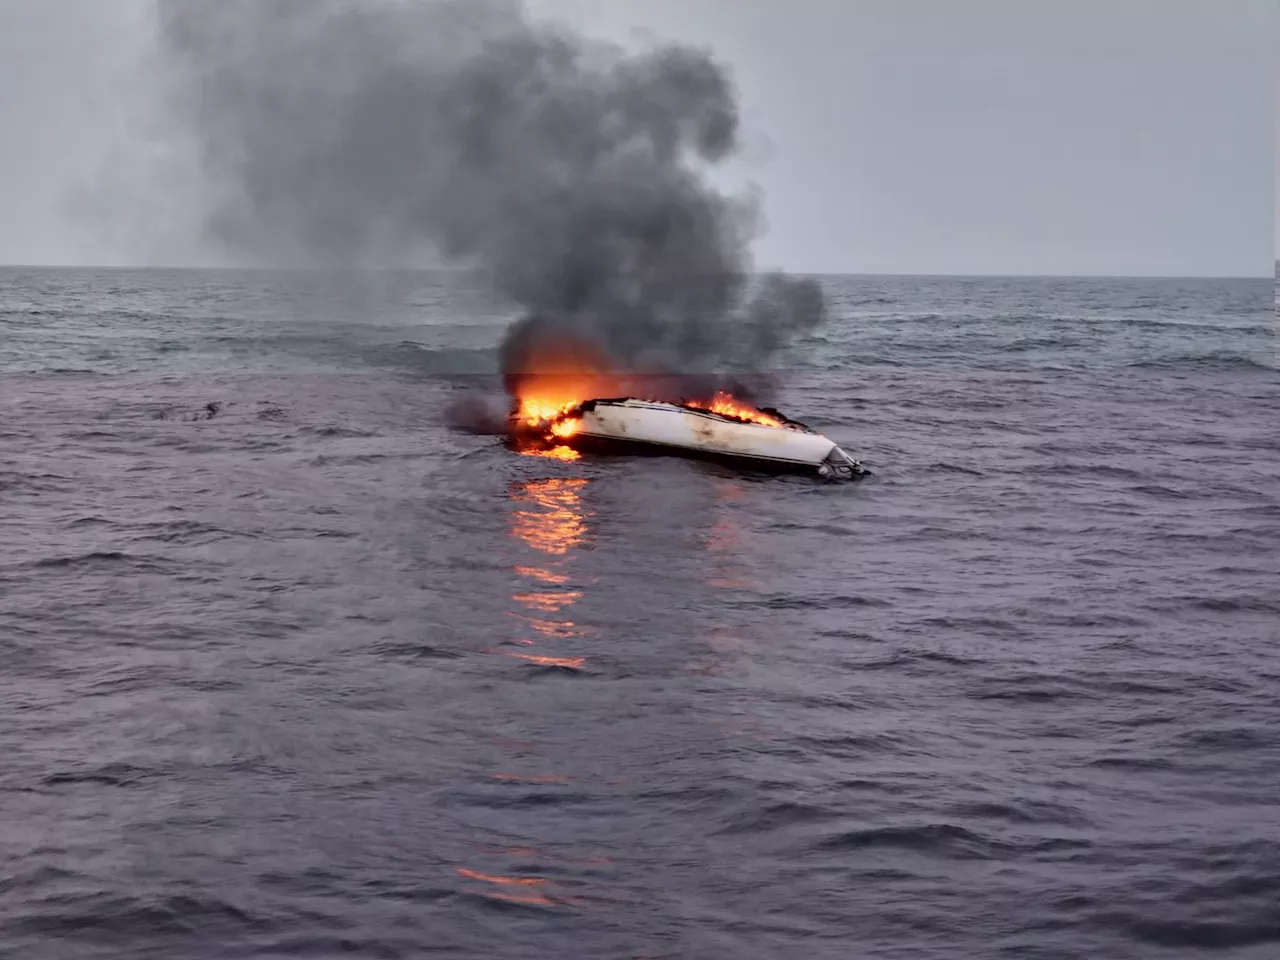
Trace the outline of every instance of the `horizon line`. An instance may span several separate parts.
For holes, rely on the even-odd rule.
[[[785,270],[781,272],[800,277],[871,277],[989,279],[1122,279],[1145,280],[1225,280],[1280,279],[1280,260],[1276,260],[1273,274],[1113,273],[968,272],[904,271],[817,271]],[[135,265],[0,263],[0,270],[159,271],[186,272],[336,273],[368,274],[389,273],[477,273],[478,269],[454,266],[414,267],[274,267],[239,265]],[[750,270],[750,275],[762,275],[777,271],[773,269]]]

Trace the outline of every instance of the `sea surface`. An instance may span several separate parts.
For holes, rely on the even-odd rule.
[[[778,407],[830,435],[875,472],[858,485],[764,478],[677,459],[554,459],[511,453],[493,439],[449,430],[442,411],[494,373],[494,347],[514,312],[463,274],[332,275],[7,269],[0,273],[0,951],[3,960],[298,958],[1036,959],[1280,957],[1280,390],[1272,281],[825,277],[833,321],[780,360]]]

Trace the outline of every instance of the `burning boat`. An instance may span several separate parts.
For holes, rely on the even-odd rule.
[[[669,454],[722,461],[741,467],[772,472],[807,473],[829,479],[859,479],[868,471],[834,442],[801,423],[788,419],[776,410],[755,408],[719,393],[710,401],[676,403],[635,398],[597,399],[557,406],[522,400],[512,416],[512,434],[518,443],[532,443],[587,452]]]

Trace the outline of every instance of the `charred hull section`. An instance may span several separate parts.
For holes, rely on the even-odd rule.
[[[861,464],[824,436],[772,410],[760,411],[774,422],[766,424],[691,406],[626,398],[590,400],[578,406],[557,421],[533,430],[549,443],[568,446],[583,452],[686,456],[730,464],[736,467],[773,473],[801,473],[832,479],[857,479],[867,474]]]

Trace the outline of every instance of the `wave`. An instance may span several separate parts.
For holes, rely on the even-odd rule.
[[[1118,928],[1137,941],[1172,950],[1201,949],[1235,949],[1270,944],[1280,944],[1280,920],[1260,910],[1256,916],[1235,921],[1223,919],[1210,920],[1172,917],[1160,918],[1137,915],[1133,913],[1110,913],[1096,918],[1104,924]]]
[[[7,471],[0,471],[0,491],[11,496],[17,494],[35,494],[68,491],[74,483],[74,479],[54,474],[31,474]]]
[[[81,555],[65,557],[46,558],[34,562],[34,566],[41,568],[63,568],[96,563],[122,561],[126,560],[126,554],[116,551],[96,551]]]
[[[783,801],[754,809],[740,812],[729,817],[727,823],[715,832],[720,835],[753,834],[786,828],[791,826],[830,820],[836,812],[823,806],[787,801]]]
[[[159,573],[166,574],[182,571],[179,565],[161,558],[136,556],[118,551],[93,551],[83,554],[43,558],[29,563],[32,568],[48,570],[68,570],[77,571],[86,567],[110,566],[119,565],[126,566],[139,573]]]
[[[1043,824],[1078,827],[1091,825],[1091,821],[1082,810],[1068,804],[1020,798],[1009,802],[991,801],[971,801],[954,804],[951,811],[959,816],[1022,825]]]
[[[993,859],[1008,849],[1006,844],[953,824],[936,823],[917,826],[900,826],[857,829],[820,841],[817,847],[827,850],[858,850],[884,847],[944,855],[959,859]]]
[[[30,935],[41,935],[86,942],[99,946],[104,939],[194,935],[218,937],[255,929],[262,923],[260,918],[224,900],[180,895],[152,898],[112,895],[105,891],[75,896],[61,896],[50,902],[45,909],[10,921],[9,931]]]
[[[135,786],[147,779],[158,775],[158,771],[151,770],[125,763],[110,763],[103,766],[76,770],[58,771],[47,775],[40,781],[45,787],[84,784],[119,787]]]
[[[1226,351],[1218,351],[1199,354],[1182,354],[1136,360],[1124,365],[1129,368],[1162,370],[1188,368],[1263,371],[1274,374],[1280,367],[1276,362],[1268,363],[1254,356]]]

